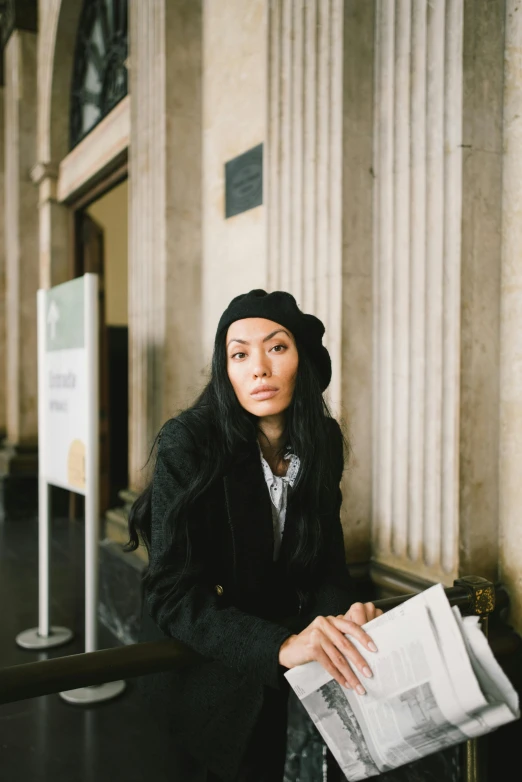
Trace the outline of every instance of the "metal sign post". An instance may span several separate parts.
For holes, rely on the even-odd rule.
[[[86,275],[38,294],[39,487],[39,608],[40,626],[17,636],[17,642],[26,648],[40,648],[65,643],[73,634],[64,628],[49,628],[49,486],[54,485],[85,495],[85,652],[97,650],[98,558],[99,530],[99,360],[98,277],[93,274]],[[100,685],[80,688],[60,693],[62,699],[75,704],[88,704],[113,698],[125,689],[125,681],[116,681]],[[38,637],[38,646],[29,646],[25,639],[30,634]],[[63,639],[52,644],[46,640],[54,637]]]
[[[46,422],[45,407],[46,401],[44,390],[46,381],[45,362],[46,322],[45,291],[39,290],[37,296],[37,338],[38,358],[37,367],[38,379],[38,428],[39,432],[38,445],[39,466],[38,485],[39,541],[39,623],[37,627],[26,630],[17,635],[16,642],[22,649],[39,650],[63,645],[72,639],[73,633],[68,627],[50,626],[49,613],[49,569],[50,541],[49,531],[50,501],[49,485],[43,476],[41,468],[44,458],[44,444],[46,440],[45,426]]]

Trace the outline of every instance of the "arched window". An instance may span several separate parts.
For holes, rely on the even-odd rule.
[[[127,93],[127,75],[126,62],[128,54],[127,13],[127,0],[84,0],[77,36],[72,81],[70,123],[70,144],[71,148],[78,144],[114,107]]]

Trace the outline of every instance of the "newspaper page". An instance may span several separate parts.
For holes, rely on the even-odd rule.
[[[484,732],[488,732],[508,722],[520,717],[518,696],[511,683],[495,659],[491,649],[480,627],[479,618],[475,616],[462,617],[455,606],[453,611],[460,626],[472,666],[475,674],[488,703],[487,707],[479,714],[484,724]]]
[[[490,689],[495,687],[495,699],[482,690],[467,651],[475,642],[471,625],[465,641],[462,627],[448,602],[441,585],[437,585],[365,625],[380,651],[372,654],[350,638],[368,661],[374,673],[373,679],[363,681],[368,694],[362,696],[340,686],[320,664],[310,663],[291,669],[285,675],[310,715],[348,780],[366,779],[487,731],[519,716],[516,695],[508,680],[499,683],[489,672]],[[490,671],[498,665],[492,655],[486,666],[484,648],[474,656]],[[508,691],[512,707],[501,713],[497,707],[505,705]]]

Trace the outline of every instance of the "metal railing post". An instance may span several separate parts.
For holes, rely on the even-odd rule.
[[[487,638],[488,632],[489,615],[495,610],[495,587],[489,580],[477,576],[467,576],[454,580],[454,586],[466,589],[470,597],[470,607],[466,613],[480,617],[480,623],[483,631]],[[461,776],[462,782],[487,782],[486,753],[486,745],[487,737],[470,739],[463,745],[461,755]]]
[[[0,705],[80,687],[87,687],[122,678],[139,676],[171,670],[203,659],[187,646],[173,639],[165,638],[161,640],[144,642],[126,646],[61,657],[0,669]],[[451,605],[459,607],[463,614],[479,616],[483,633],[488,634],[488,619],[495,608],[501,609],[509,603],[508,594],[501,588],[497,589],[489,580],[480,577],[470,576],[456,579],[453,586],[444,590]],[[460,746],[460,782],[487,782],[486,753],[487,735],[478,739],[471,739]],[[375,605],[385,611],[389,610],[412,598],[414,593],[399,596],[375,600]]]

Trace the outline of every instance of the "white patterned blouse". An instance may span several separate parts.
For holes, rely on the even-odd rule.
[[[288,450],[284,456],[285,461],[289,461],[286,475],[282,476],[274,475],[268,463],[264,457],[258,441],[258,445],[264,474],[272,503],[272,517],[274,537],[274,553],[273,557],[274,561],[278,560],[285,523],[288,493],[288,486],[293,486],[296,479],[300,465],[299,457]]]

